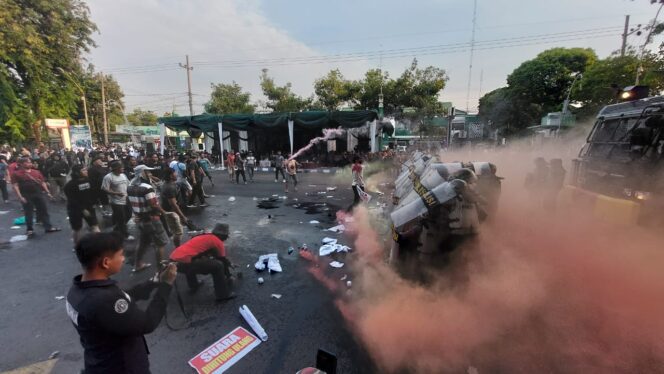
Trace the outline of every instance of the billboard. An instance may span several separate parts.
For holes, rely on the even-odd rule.
[[[90,129],[87,125],[79,125],[75,126],[71,126],[69,130],[70,134],[71,147],[75,149],[79,148],[92,149],[92,141]]]

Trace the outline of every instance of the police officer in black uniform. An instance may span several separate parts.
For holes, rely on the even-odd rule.
[[[115,233],[95,233],[83,237],[76,246],[76,254],[83,268],[83,274],[76,276],[67,296],[66,305],[67,313],[79,334],[81,343],[84,349],[85,374],[108,373],[142,374],[149,373],[148,348],[143,334],[149,333],[156,329],[165,313],[170,292],[177,273],[176,265],[171,263],[159,276],[159,282],[148,281],[127,292],[121,290],[110,276],[119,272],[125,260],[123,250],[123,238]],[[155,288],[157,290],[145,311],[139,309],[134,301],[138,299],[147,299]]]

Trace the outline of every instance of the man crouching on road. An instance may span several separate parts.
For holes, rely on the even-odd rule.
[[[109,277],[119,272],[124,264],[123,237],[115,233],[95,233],[83,237],[76,246],[76,255],[83,268],[83,274],[75,277],[66,299],[66,307],[67,313],[79,334],[84,353],[84,374],[107,373],[126,373],[137,374],[150,373],[147,344],[143,335],[156,329],[165,313],[169,294],[177,274],[176,264],[171,264],[160,274],[158,283],[150,281],[139,285],[126,293]],[[144,312],[136,306],[135,299],[148,299],[151,292],[156,287],[157,291]]]
[[[232,265],[226,257],[224,242],[229,237],[229,226],[226,224],[218,223],[214,228],[211,233],[196,236],[174,250],[170,255],[170,259],[178,263],[178,272],[182,273],[186,275],[188,285],[191,291],[195,292],[200,286],[197,279],[197,274],[212,274],[215,291],[216,301],[224,301],[237,297],[231,290],[230,269]]]

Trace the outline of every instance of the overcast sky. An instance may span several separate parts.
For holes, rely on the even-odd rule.
[[[174,107],[180,115],[188,115],[186,71],[178,66],[188,53],[194,69],[192,73],[194,113],[201,113],[211,91],[210,84],[235,81],[252,94],[252,101],[265,100],[258,85],[261,68],[268,68],[278,84],[291,82],[296,93],[306,96],[313,94],[313,80],[338,67],[347,78],[359,79],[367,69],[381,67],[396,78],[415,56],[422,66],[431,65],[446,69],[449,81],[440,98],[464,109],[466,105],[470,55],[468,47],[472,32],[473,0],[354,0],[88,0],[92,18],[100,30],[94,37],[98,45],[88,58],[97,68],[114,75],[124,90],[127,110],[139,107],[155,111],[160,115]],[[647,0],[567,0],[545,1],[507,0],[478,0],[476,42],[472,74],[469,107],[473,111],[481,94],[505,85],[506,76],[521,63],[552,47],[592,47],[601,58],[620,48],[624,16],[630,13],[632,25],[648,23],[658,9]],[[642,40],[633,35],[629,43],[639,44]]]

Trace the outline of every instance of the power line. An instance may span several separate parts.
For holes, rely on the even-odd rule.
[[[382,52],[387,56],[391,53],[405,53],[409,52],[414,53],[433,48],[444,48],[460,46],[468,46],[467,42],[455,43],[429,46],[410,48],[391,49],[382,51],[360,52],[355,52],[335,54],[323,56],[313,56],[292,58],[288,57],[282,57],[266,59],[245,59],[213,61],[195,61],[196,65],[206,66],[210,66],[234,64],[245,64],[249,63],[260,64],[272,64],[276,62],[316,60],[356,56],[361,59],[365,59],[376,56]],[[178,63],[165,63],[163,64],[144,65],[110,68],[105,70],[118,75],[152,73],[176,70],[180,69]],[[597,32],[602,31],[619,31],[620,28],[612,27],[599,28],[554,33],[490,40],[477,42],[476,44],[488,43],[492,43],[496,41],[515,40],[524,40],[547,36],[548,37]],[[479,28],[485,29],[489,27]]]
[[[351,58],[358,60],[368,59],[368,57],[393,56],[391,55],[416,54],[422,52],[429,52],[435,50],[447,50],[461,47],[466,48],[471,44],[467,42],[444,44],[410,48],[403,48],[363,52],[356,52],[319,56],[297,57],[293,58],[287,57],[267,59],[230,60],[214,61],[196,61],[197,65],[204,67],[214,66],[229,67],[236,65],[245,65],[281,63],[315,62],[320,60],[331,61],[343,60]],[[583,36],[601,33],[605,34],[617,32],[622,28],[616,27],[593,29],[547,34],[479,41],[474,44],[478,46],[502,44],[523,41],[555,39],[561,38],[566,40],[570,37],[579,38]]]
[[[327,56],[306,60],[289,60],[271,62],[267,61],[259,61],[251,63],[247,62],[242,64],[237,63],[229,64],[204,65],[199,68],[234,68],[257,67],[267,67],[312,64],[354,62],[364,60],[375,59],[380,57],[380,52],[369,53],[359,56],[351,56],[343,58],[335,58]],[[531,39],[532,40],[505,42],[491,42],[476,43],[475,50],[483,50],[545,44],[550,43],[569,41],[576,41],[580,39],[593,39],[605,37],[615,37],[615,33],[605,33],[598,33],[571,35],[563,37]],[[382,58],[419,57],[417,56],[437,55],[464,52],[469,50],[469,46],[466,42],[465,45],[445,47],[441,46],[417,51],[404,50],[403,52],[392,52],[388,54],[382,54]]]

